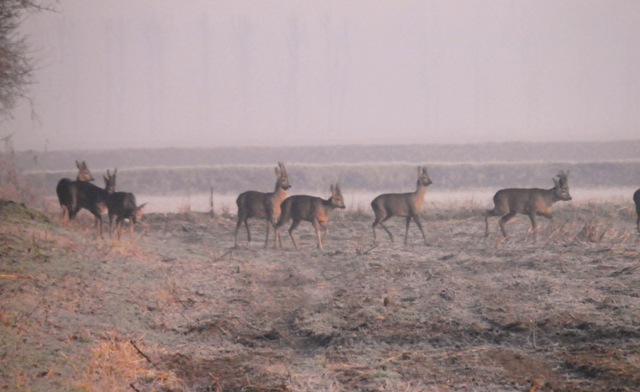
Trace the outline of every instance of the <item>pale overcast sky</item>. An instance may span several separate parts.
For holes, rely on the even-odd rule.
[[[229,1],[193,0],[58,0],[57,13],[45,12],[27,17],[23,26],[38,66],[31,92],[33,108],[25,102],[14,112],[14,119],[0,124],[0,136],[13,132],[16,149],[104,149],[135,147],[203,147],[257,145],[466,143],[512,141],[550,141],[640,139],[640,1],[536,0],[439,1],[415,0],[259,0]]]

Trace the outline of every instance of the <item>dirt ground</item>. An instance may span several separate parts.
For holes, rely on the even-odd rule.
[[[89,216],[82,213],[77,221],[62,226],[59,216],[6,201],[0,203],[0,391],[551,391],[635,391],[640,383],[640,241],[631,204],[590,203],[559,206],[553,224],[543,219],[537,238],[527,232],[529,223],[526,217],[507,227],[511,237],[503,241],[494,218],[490,238],[484,238],[484,222],[477,207],[428,210],[425,216],[428,247],[415,226],[410,229],[408,246],[403,244],[404,220],[389,220],[396,239],[393,244],[381,229],[377,246],[372,242],[371,215],[360,210],[333,215],[324,250],[317,250],[311,225],[304,222],[296,232],[302,249],[296,252],[285,231],[283,237],[284,250],[263,249],[264,222],[251,221],[254,242],[248,243],[243,228],[240,249],[232,249],[234,218],[197,213],[145,215],[137,228],[135,245],[126,234],[122,241],[96,239]]]

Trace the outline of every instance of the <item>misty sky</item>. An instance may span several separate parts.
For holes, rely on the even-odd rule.
[[[30,15],[23,24],[38,66],[31,92],[33,107],[23,101],[11,120],[0,124],[0,136],[13,132],[15,149],[105,149],[131,147],[201,147],[253,145],[427,143],[638,139],[640,130],[640,1],[538,0],[525,1],[327,0],[266,0],[222,1],[200,0],[58,0],[57,11]]]

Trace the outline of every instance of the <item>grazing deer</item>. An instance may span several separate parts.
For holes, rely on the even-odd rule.
[[[634,193],[633,198],[636,207],[637,219],[637,229],[640,234],[640,189],[639,189]]]
[[[396,193],[382,194],[378,196],[371,202],[371,206],[375,214],[375,219],[372,226],[375,241],[377,242],[376,231],[376,226],[380,225],[388,234],[392,242],[394,241],[393,235],[383,223],[393,216],[406,217],[405,245],[407,244],[408,236],[408,232],[411,220],[412,218],[420,230],[422,234],[425,244],[427,243],[425,234],[420,220],[419,215],[423,208],[427,185],[433,184],[428,175],[426,166],[418,167],[417,171],[418,177],[416,191],[411,193]]]
[[[288,231],[291,238],[296,249],[300,249],[299,248],[293,233],[302,220],[311,222],[315,230],[317,238],[317,248],[322,249],[323,242],[328,232],[328,227],[327,225],[331,211],[336,208],[344,209],[345,205],[339,184],[331,185],[331,197],[327,200],[317,197],[305,195],[297,195],[291,196],[284,200],[281,205],[281,214],[277,224],[275,226],[275,238],[274,247],[282,247],[279,228],[285,224],[291,219],[293,222]],[[323,235],[320,234],[320,228],[323,228]]]
[[[253,217],[266,220],[266,230],[265,249],[267,246],[270,226],[275,226],[280,216],[280,206],[282,202],[286,197],[287,191],[290,187],[288,176],[285,166],[282,162],[278,162],[278,166],[275,169],[277,179],[274,192],[266,193],[255,191],[247,191],[240,194],[236,201],[238,207],[237,222],[235,230],[235,247],[238,248],[238,231],[243,222],[246,228],[249,243],[251,240],[251,235],[247,220]]]
[[[134,194],[127,192],[116,192],[116,181],[117,169],[115,169],[112,176],[108,169],[105,179],[107,183],[106,189],[107,193],[107,198],[106,202],[108,211],[109,221],[109,234],[112,235],[112,228],[113,218],[116,218],[117,239],[120,240],[125,218],[130,221],[129,226],[131,238],[134,242],[134,228],[136,221],[142,217],[143,209],[147,203],[137,206]]]
[[[79,181],[84,182],[89,182],[94,180],[94,178],[89,170],[85,161],[79,162],[76,159],[76,165],[79,171],[75,182],[69,178],[61,178],[57,185],[56,191],[62,211],[62,222],[65,223],[71,218],[69,212],[71,208],[73,200],[72,199],[73,188],[75,187],[75,183]]]
[[[558,178],[553,177],[554,187],[548,190],[536,188],[525,189],[513,188],[499,190],[493,197],[494,207],[492,210],[486,210],[484,214],[486,227],[485,234],[486,238],[489,234],[489,225],[488,221],[490,216],[502,216],[499,221],[499,225],[503,235],[506,238],[505,224],[518,213],[528,215],[530,219],[534,233],[537,229],[536,215],[540,215],[552,220],[551,208],[554,203],[558,201],[566,201],[573,200],[569,193],[568,176],[568,172],[561,171],[557,176]]]

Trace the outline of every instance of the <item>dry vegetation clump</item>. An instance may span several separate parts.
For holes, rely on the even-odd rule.
[[[591,204],[557,208],[554,222],[541,221],[541,230],[533,236],[527,216],[510,225],[511,238],[503,240],[494,221],[490,238],[484,239],[484,221],[475,203],[457,212],[454,206],[432,206],[425,215],[428,246],[424,246],[419,230],[410,230],[408,245],[403,245],[404,219],[388,221],[398,241],[372,243],[371,214],[356,210],[333,216],[323,251],[317,250],[312,225],[299,226],[300,252],[284,239],[283,250],[263,249],[261,239],[233,250],[234,217],[192,212],[144,215],[136,243],[94,239],[90,218],[75,225],[60,226],[59,216],[35,211],[27,206],[4,201],[0,205],[0,390],[290,391],[635,391],[640,383],[640,241],[633,216],[623,212],[627,205]],[[256,220],[252,225],[254,237],[263,238],[264,224]]]

